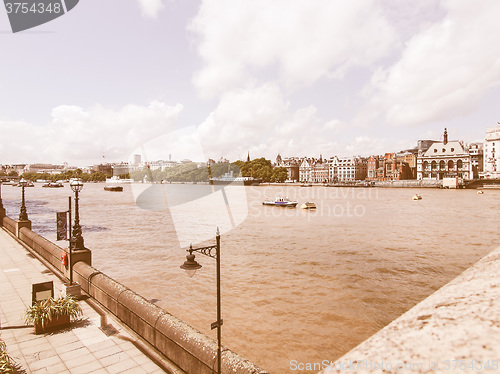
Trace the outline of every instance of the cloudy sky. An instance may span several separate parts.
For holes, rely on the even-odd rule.
[[[446,126],[451,138],[470,142],[483,139],[486,128],[500,122],[500,1],[496,0],[204,0],[82,0],[73,10],[56,20],[23,32],[12,34],[6,11],[0,8],[0,164],[32,162],[68,163],[79,166],[127,159],[137,149],[149,148],[151,158],[175,159],[204,157],[236,159],[250,157],[303,156],[340,156],[380,154],[414,147],[418,139],[439,139]]]

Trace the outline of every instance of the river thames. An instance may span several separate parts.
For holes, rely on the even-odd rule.
[[[199,255],[195,258],[204,266],[191,279],[179,267],[184,262],[191,231],[194,246],[215,244],[216,226],[222,226],[221,247],[223,345],[273,373],[293,373],[291,362],[310,363],[334,360],[370,336],[452,279],[500,244],[500,190],[489,190],[480,196],[475,190],[455,190],[396,188],[344,188],[280,186],[237,187],[239,193],[224,195],[228,218],[220,225],[203,202],[211,196],[204,185],[156,185],[157,191],[149,194],[142,185],[124,185],[124,192],[105,192],[102,183],[88,183],[80,194],[80,216],[86,247],[92,250],[93,266],[127,286],[212,338],[216,340],[216,330],[210,331],[210,324],[216,320],[216,291],[215,260]],[[67,210],[70,188],[43,188],[37,183],[35,188],[26,188],[27,210],[35,231],[55,242],[55,212]],[[19,213],[21,188],[2,185],[2,198],[8,215],[16,220]],[[281,208],[261,205],[262,200],[283,194],[300,203],[296,208]],[[314,201],[318,209],[309,211],[298,208],[305,201]],[[197,223],[200,217],[209,217],[211,235],[207,233],[207,222]],[[415,202],[411,197],[418,192],[424,199]],[[67,247],[67,242],[59,241],[58,245]]]

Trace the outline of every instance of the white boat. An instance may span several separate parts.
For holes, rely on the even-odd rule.
[[[421,200],[422,198],[422,196],[418,194],[415,194],[412,198],[412,200]]]
[[[122,183],[132,183],[135,181],[132,179],[121,179],[117,176],[112,176],[114,177],[108,178],[106,179],[106,183],[115,183],[113,184]]]
[[[484,192],[482,190],[478,190],[477,193],[478,194],[483,194]]]
[[[47,182],[49,183],[45,183],[41,186],[43,187],[54,188],[58,188],[63,187],[65,186],[61,183],[55,182]]]
[[[307,202],[303,203],[300,207],[303,209],[316,209],[316,206],[314,202]]]
[[[263,205],[267,205],[285,207],[295,207],[299,203],[296,201],[291,201],[286,197],[278,197],[280,196],[276,197],[274,201],[267,199],[263,202],[262,203]]]
[[[232,184],[236,185],[253,186],[259,185],[263,180],[251,177],[234,177],[232,169],[229,172],[224,174],[220,177],[216,177],[210,178],[210,185],[225,185]]]

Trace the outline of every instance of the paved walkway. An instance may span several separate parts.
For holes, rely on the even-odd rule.
[[[23,316],[26,307],[31,304],[31,291],[33,283],[53,281],[55,297],[60,294],[62,282],[4,230],[0,227],[0,337],[6,342],[8,353],[25,373],[75,373],[91,373],[95,374],[106,373],[162,373],[166,372],[138,348],[137,339],[122,328],[119,324],[108,319],[106,328],[100,329],[101,316],[84,301],[80,302],[84,315],[79,321],[74,321],[70,328],[47,334],[35,335],[32,327],[24,326]]]

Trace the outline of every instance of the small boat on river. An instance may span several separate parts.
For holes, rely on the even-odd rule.
[[[64,185],[62,183],[58,182],[48,182],[43,184],[42,187],[49,188],[57,188],[64,187]]]
[[[422,198],[422,196],[418,194],[415,194],[412,198],[412,200],[421,200]]]
[[[278,197],[280,196],[276,197],[274,201],[267,199],[261,204],[266,205],[275,206],[286,207],[295,207],[299,203],[296,201],[291,201],[286,197]]]
[[[106,191],[119,192],[123,191],[123,186],[105,186],[104,189]]]
[[[316,209],[316,204],[313,202],[307,202],[303,203],[300,207],[303,209]]]

